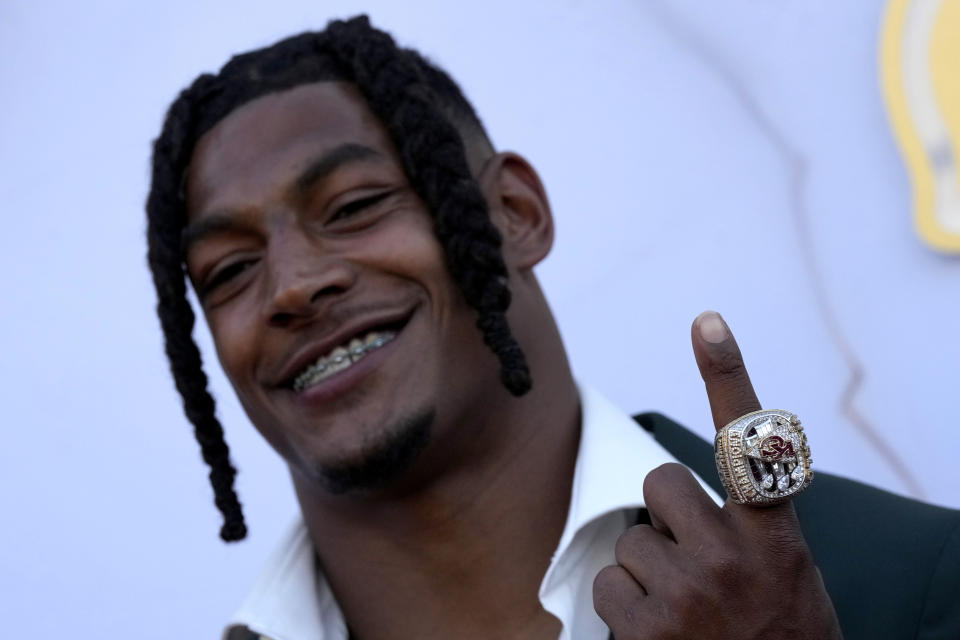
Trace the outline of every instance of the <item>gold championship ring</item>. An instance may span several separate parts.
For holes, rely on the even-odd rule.
[[[731,499],[736,503],[754,506],[767,506],[787,501],[804,490],[812,481],[810,450],[799,419],[795,414],[781,410],[760,410],[740,417],[717,432],[715,439],[715,454],[719,476]]]

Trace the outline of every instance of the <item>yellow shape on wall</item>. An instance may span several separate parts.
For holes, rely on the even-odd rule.
[[[920,237],[935,249],[951,253],[960,253],[960,93],[960,0],[890,0],[887,7],[881,47],[881,74],[888,114],[911,176],[914,222]]]

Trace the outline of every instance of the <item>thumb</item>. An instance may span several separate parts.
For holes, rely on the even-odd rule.
[[[754,391],[739,348],[728,326],[721,316],[716,311],[704,311],[694,321],[691,332],[694,353],[708,396],[715,427],[718,431],[741,416],[762,409]]]

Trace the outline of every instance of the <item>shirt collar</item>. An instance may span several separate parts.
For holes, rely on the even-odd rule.
[[[644,429],[629,416],[591,387],[578,383],[581,401],[582,427],[567,522],[558,547],[558,556],[568,546],[576,533],[593,520],[613,511],[643,507],[643,482],[648,473],[662,464],[678,461],[654,437],[652,433]],[[724,502],[707,483],[694,473],[695,478],[719,506]]]
[[[643,483],[647,474],[659,465],[677,460],[630,417],[590,387],[580,384],[579,388],[582,414],[580,441],[566,524],[550,565],[541,584],[539,595],[544,608],[560,619],[563,625],[560,640],[575,638],[606,638],[606,627],[594,611],[592,600],[593,579],[602,568],[615,562],[614,549],[617,539],[635,520],[634,510],[644,506]],[[698,481],[718,505],[723,501],[697,476]]]
[[[321,640],[341,640],[347,638],[346,626],[341,612],[325,579],[317,568],[313,546],[303,521],[298,517],[268,560],[255,585],[232,618],[223,635],[224,640],[233,626],[244,626],[270,640],[299,640],[306,638]]]

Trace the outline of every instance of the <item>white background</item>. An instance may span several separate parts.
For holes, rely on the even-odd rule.
[[[601,388],[628,411],[658,409],[708,436],[713,428],[689,344],[689,322],[704,308],[720,309],[736,332],[763,403],[798,411],[811,434],[816,466],[958,508],[955,461],[960,345],[957,335],[959,260],[934,254],[916,239],[910,225],[908,180],[886,123],[876,69],[882,2],[695,0],[516,2],[185,2],[6,2],[0,3],[0,271],[2,278],[0,385],[3,400],[0,457],[0,614],[6,636],[37,638],[214,638],[296,509],[283,467],[249,426],[212,358],[208,367],[236,464],[252,536],[241,545],[222,545],[204,467],[167,371],[145,258],[144,213],[150,143],[174,94],[200,72],[217,68],[231,55],[360,11],[445,66],[462,82],[500,148],[523,152],[539,168],[554,206],[558,230],[556,249],[540,271],[579,377]]]

